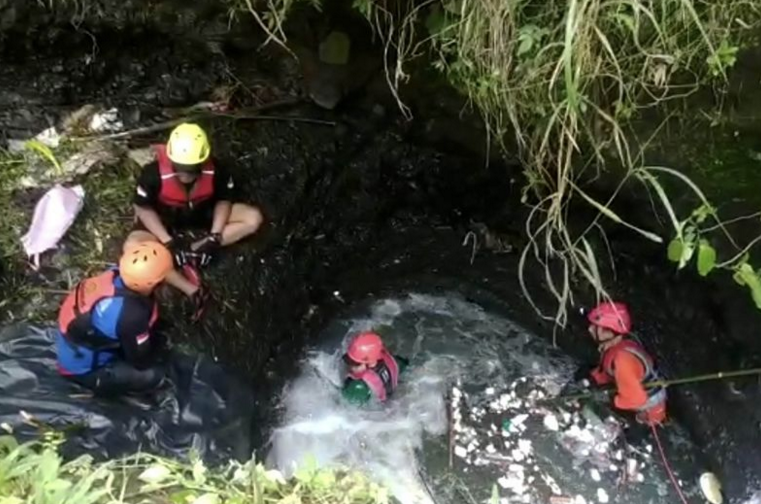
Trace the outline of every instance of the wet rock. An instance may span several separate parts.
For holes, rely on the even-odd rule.
[[[128,158],[134,162],[141,167],[145,166],[151,162],[155,161],[155,153],[152,147],[146,147],[141,149],[133,149],[128,152]]]

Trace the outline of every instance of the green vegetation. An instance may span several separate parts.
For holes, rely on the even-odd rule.
[[[139,454],[119,460],[96,462],[87,455],[65,463],[59,455],[56,448],[63,440],[59,435],[48,434],[42,441],[19,445],[12,436],[0,436],[0,503],[5,504],[127,504],[150,503],[188,504],[380,504],[388,502],[387,491],[358,474],[339,470],[316,469],[314,465],[303,468],[287,481],[278,471],[268,470],[254,460],[245,463],[231,462],[221,468],[209,468],[195,456],[185,463],[145,454]]]
[[[366,18],[384,45],[386,78],[404,114],[411,116],[400,94],[411,61],[423,56],[475,105],[483,116],[491,137],[503,148],[517,147],[525,166],[524,202],[533,209],[526,226],[530,242],[523,252],[521,272],[531,258],[546,269],[549,288],[558,301],[558,311],[549,318],[564,326],[567,306],[572,300],[571,281],[580,274],[594,287],[599,296],[608,297],[587,235],[604,232],[596,221],[580,234],[569,231],[567,221],[570,202],[582,201],[599,211],[599,215],[631,228],[661,244],[662,237],[628,224],[610,209],[617,192],[606,202],[597,202],[584,191],[584,183],[609,165],[620,168],[621,184],[636,179],[656,193],[663,212],[675,213],[658,177],[674,177],[687,183],[702,206],[707,202],[695,185],[673,170],[641,166],[648,141],[640,142],[630,125],[642,110],[659,109],[668,102],[685,99],[703,87],[722,88],[741,48],[755,41],[755,30],[761,23],[761,5],[749,0],[549,0],[543,3],[524,0],[444,0],[396,1],[354,0],[353,7]],[[305,1],[270,0],[255,6],[245,3],[262,24],[257,8],[267,10],[267,32],[284,44],[283,18],[295,4]],[[678,241],[684,238],[685,228],[675,216],[671,221]],[[525,295],[532,297],[522,281]]]
[[[435,66],[481,110],[492,137],[504,147],[511,132],[525,165],[524,202],[533,209],[526,227],[530,242],[523,252],[521,273],[531,257],[546,269],[549,288],[558,301],[558,310],[552,319],[564,326],[567,306],[572,300],[571,279],[581,274],[601,296],[607,296],[587,234],[603,231],[595,222],[580,234],[571,234],[566,223],[570,202],[575,199],[590,204],[605,217],[632,228],[609,208],[616,194],[607,202],[597,202],[584,191],[582,181],[612,164],[622,167],[622,183],[635,178],[662,195],[657,199],[668,213],[674,212],[657,176],[680,176],[675,171],[642,168],[644,145],[640,145],[627,126],[640,110],[656,108],[670,100],[683,99],[704,86],[720,86],[740,47],[750,42],[761,19],[761,9],[754,2],[731,0],[708,2],[693,0],[552,0],[545,2],[486,0],[446,0],[411,3],[394,11],[369,0],[357,0],[354,4],[375,27],[396,59],[386,67],[390,85],[397,88],[405,78],[404,63],[427,50]],[[636,228],[645,237],[661,243],[660,236]],[[552,262],[561,264],[559,276],[549,268]],[[682,229],[674,218],[676,238],[682,237]],[[423,22],[428,33],[419,34]],[[530,293],[522,281],[524,291],[530,300]]]

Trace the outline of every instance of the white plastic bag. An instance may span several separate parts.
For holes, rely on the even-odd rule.
[[[69,188],[57,184],[42,196],[36,205],[31,225],[27,233],[20,239],[27,255],[32,258],[35,269],[39,268],[39,255],[44,252],[55,247],[73,223],[76,217],[83,207],[85,192],[81,185]]]

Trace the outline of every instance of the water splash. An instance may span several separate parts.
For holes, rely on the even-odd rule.
[[[387,299],[356,308],[355,316],[336,321],[321,335],[322,346],[313,349],[301,365],[301,375],[284,389],[281,400],[283,413],[280,425],[272,434],[268,463],[289,475],[311,456],[320,466],[347,466],[361,469],[379,479],[402,504],[433,503],[461,500],[447,484],[452,473],[446,466],[448,439],[447,395],[456,381],[466,404],[461,414],[476,438],[488,436],[499,438],[500,409],[484,413],[500,391],[510,391],[518,382],[549,396],[557,395],[573,373],[576,364],[541,338],[537,338],[518,325],[453,295],[435,296],[412,294],[396,299]],[[665,481],[656,475],[657,467],[647,473],[652,480],[651,492],[633,488],[620,494],[615,486],[600,490],[607,477],[614,486],[613,475],[601,477],[582,453],[588,451],[576,441],[571,450],[563,432],[553,432],[543,422],[555,425],[542,414],[527,419],[522,445],[532,445],[535,484],[527,468],[527,489],[522,502],[538,502],[537,483],[543,484],[548,493],[571,491],[571,495],[586,494],[591,501],[601,494],[619,502],[667,502]],[[413,360],[391,402],[358,409],[341,401],[340,392],[344,374],[340,357],[354,334],[367,330],[377,330],[394,353]],[[457,479],[466,481],[477,501],[487,499],[494,482],[510,483],[511,464],[499,460],[500,453],[482,453],[486,443],[469,447],[466,456],[457,459]],[[485,461],[481,468],[464,461],[479,459]],[[583,441],[598,446],[600,438]],[[591,416],[590,423],[600,420]],[[490,450],[506,449],[492,446]]]

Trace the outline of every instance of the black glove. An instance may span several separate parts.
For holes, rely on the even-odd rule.
[[[211,264],[217,252],[221,246],[222,238],[221,233],[211,233],[205,238],[204,242],[196,251],[199,266],[206,267]]]
[[[175,266],[179,268],[189,263],[191,259],[184,245],[174,238],[171,238],[170,240],[164,243],[164,244],[170,252],[172,254]]]
[[[573,382],[579,383],[584,380],[591,381],[591,372],[598,366],[586,364],[579,367],[576,371],[573,377]]]

